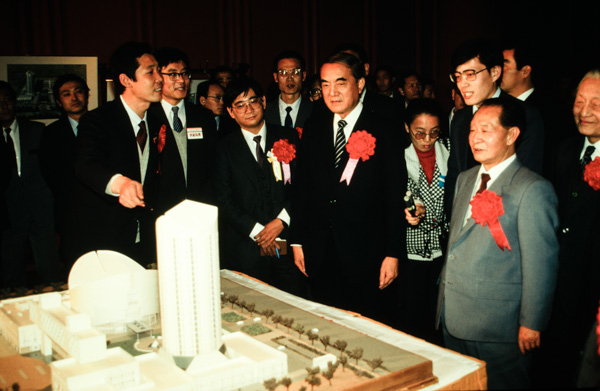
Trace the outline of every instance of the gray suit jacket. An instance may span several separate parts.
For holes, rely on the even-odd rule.
[[[500,250],[491,234],[488,226],[482,227],[471,218],[463,225],[478,172],[479,165],[459,174],[451,222],[446,264],[442,273],[442,283],[440,287],[440,307],[444,306],[446,327],[451,335],[460,339],[487,342],[516,342],[520,325],[536,330],[543,330],[549,318],[553,293],[556,285],[558,246],[555,232],[558,225],[556,195],[550,183],[515,160],[492,184],[489,189],[502,197],[504,212],[499,221],[512,249]]]
[[[301,97],[301,100],[296,119],[294,124],[294,128],[298,127],[303,128],[306,120],[311,116],[312,110],[312,103],[309,99],[305,97]],[[279,95],[278,98],[267,103],[265,111],[265,121],[271,123],[283,126],[285,125],[281,123],[281,118],[279,110]]]

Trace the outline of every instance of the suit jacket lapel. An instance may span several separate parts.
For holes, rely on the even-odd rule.
[[[118,131],[128,149],[127,156],[131,156],[131,162],[135,167],[135,178],[130,178],[141,182],[141,171],[137,140],[135,135],[138,129],[132,129],[132,124],[129,116],[121,100],[122,99],[115,99],[116,105],[114,106],[115,110],[115,115],[116,120],[114,124],[118,124],[120,129]],[[152,142],[149,132],[148,137]],[[149,127],[146,123],[148,132]],[[142,122],[141,118],[138,122]]]

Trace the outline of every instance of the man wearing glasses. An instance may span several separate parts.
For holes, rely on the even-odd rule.
[[[180,50],[173,48],[163,48],[155,52],[158,68],[163,78],[162,100],[151,105],[148,111],[160,121],[165,134],[163,150],[159,145],[160,165],[160,178],[157,202],[157,211],[161,214],[185,199],[208,203],[214,202],[212,193],[210,176],[212,172],[213,153],[216,140],[216,125],[210,114],[198,107],[186,101],[190,85],[190,74],[187,55]],[[161,139],[160,134],[157,143]]]
[[[465,101],[466,107],[456,112],[451,124],[451,149],[448,164],[448,172],[445,192],[447,212],[450,216],[456,180],[459,173],[476,165],[476,162],[470,149],[468,141],[473,116],[484,100],[501,96],[516,100],[499,88],[504,60],[501,49],[492,42],[480,39],[476,39],[465,43],[456,49],[452,56],[452,67],[453,71],[450,75],[451,81],[456,84]],[[538,173],[542,172],[544,136],[544,128],[540,113],[534,108],[521,102],[526,111],[527,121],[527,127],[521,130],[521,137],[516,149],[517,156],[523,165]]]
[[[219,234],[221,245],[221,267],[242,272],[295,295],[303,295],[301,275],[287,251],[288,228],[291,223],[290,212],[290,189],[295,180],[295,153],[286,156],[273,146],[289,145],[285,150],[295,150],[298,138],[297,131],[264,121],[265,106],[263,92],[259,84],[254,79],[238,79],[231,82],[225,93],[225,103],[228,113],[237,124],[237,129],[224,136],[217,146],[215,169],[215,190],[219,212]]]
[[[280,93],[278,99],[267,103],[265,114],[265,121],[290,128],[303,127],[306,120],[310,117],[312,110],[312,101],[301,96],[302,85],[306,78],[306,74],[304,58],[298,53],[293,51],[286,51],[277,55],[273,63],[273,77],[278,86]]]

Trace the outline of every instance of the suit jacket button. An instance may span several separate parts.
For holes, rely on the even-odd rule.
[[[578,193],[577,192],[573,192],[572,195],[572,197],[577,197],[578,195]]]
[[[562,233],[566,233],[565,234],[569,232],[569,228],[567,227],[568,228],[564,228],[562,231]]]
[[[336,202],[335,198],[334,200],[330,200],[331,205],[332,204],[336,203]]]

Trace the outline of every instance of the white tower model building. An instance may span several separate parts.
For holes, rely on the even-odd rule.
[[[163,348],[175,357],[185,357],[192,358],[197,355],[217,351],[222,347],[220,300],[220,284],[217,213],[217,207],[185,200],[167,212],[157,220],[156,226],[159,287]]]

